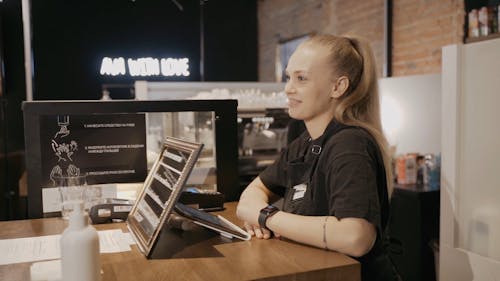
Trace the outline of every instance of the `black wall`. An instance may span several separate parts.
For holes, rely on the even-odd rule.
[[[205,57],[204,81],[255,81],[257,77],[256,1],[246,1],[214,0],[203,2],[191,0],[176,0],[180,7],[174,1],[166,0],[99,0],[77,1],[55,0],[32,0],[32,22],[34,69],[34,99],[97,99],[101,97],[101,84],[133,84],[135,78],[104,76],[99,74],[102,57],[188,57],[190,61],[190,77],[148,77],[147,80],[176,81],[200,81],[200,42],[201,16],[203,16]]]
[[[257,14],[257,10],[256,1],[250,0],[209,0],[205,5],[204,13],[205,31],[205,80],[210,81],[257,81],[258,77],[258,73]]]
[[[4,105],[2,109],[3,115],[1,136],[2,144],[1,148],[5,149],[9,152],[23,149],[24,145],[22,128],[23,124],[21,112],[21,103],[26,97],[25,84],[24,51],[23,47],[21,7],[21,0],[5,0],[0,5],[0,39],[1,51],[0,56],[2,57],[3,65],[2,81],[3,93],[1,99]]]
[[[179,81],[200,81],[201,41],[204,47],[204,81],[257,81],[257,0],[91,0],[81,1],[59,0],[31,0],[31,18],[33,69],[33,99],[38,100],[78,99],[83,100],[101,98],[103,84],[115,84],[132,85],[134,81],[131,77],[120,78],[99,76],[102,57],[140,57],[144,56],[159,57],[190,57],[190,77],[150,78],[146,80]],[[0,219],[18,218],[18,179],[24,163],[18,164],[4,156],[12,154],[17,159],[24,150],[24,141],[21,102],[26,99],[22,15],[21,0],[3,0],[0,4],[0,61],[3,65],[2,80],[3,94],[0,98],[0,162]],[[204,31],[200,37],[202,26]]]
[[[19,209],[18,190],[18,181],[24,169],[24,156],[23,151],[24,147],[23,122],[21,111],[21,103],[25,98],[24,59],[22,33],[21,0],[4,0],[0,5],[0,69],[2,93],[0,97],[0,220],[18,218]]]

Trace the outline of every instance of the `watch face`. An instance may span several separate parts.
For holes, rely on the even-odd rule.
[[[278,210],[277,207],[271,205],[266,207],[265,206],[264,211],[268,214],[269,214]]]

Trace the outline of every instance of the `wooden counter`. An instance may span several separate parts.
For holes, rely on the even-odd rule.
[[[132,251],[119,253],[101,254],[101,258],[103,273],[103,281],[150,280],[160,281],[167,280],[311,280],[329,280],[360,281],[360,265],[356,260],[341,254],[311,247],[284,240],[273,239],[265,240],[253,238],[249,241],[234,240],[230,243],[224,243],[212,246],[217,255],[210,255],[192,258],[188,257],[163,259],[147,259],[138,251],[137,246],[132,245]],[[0,239],[16,238],[60,234],[67,225],[67,221],[60,218],[46,218],[42,219],[0,222]],[[0,265],[0,280],[30,280],[30,262],[10,265]],[[218,213],[241,226],[235,215],[236,202],[225,203],[226,210]],[[128,231],[125,223],[114,223],[94,226],[99,230],[114,229],[120,228],[124,231]],[[192,252],[202,245],[195,245],[190,247]]]

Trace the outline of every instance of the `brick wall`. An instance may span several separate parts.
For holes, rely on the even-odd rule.
[[[355,34],[363,37],[370,41],[374,53],[377,66],[377,72],[381,77],[384,60],[384,55],[383,51],[384,43],[384,0],[340,0],[334,1],[334,5],[330,15],[334,20],[332,26],[328,29],[331,33],[340,35],[345,34]]]
[[[259,81],[274,81],[274,72],[276,48],[280,40],[285,40],[310,33],[328,33],[341,35],[347,33],[355,34],[365,37],[371,42],[375,55],[378,68],[378,74],[381,75],[384,61],[383,47],[384,43],[384,0],[314,0],[302,1],[280,0],[258,0],[259,63]],[[463,34],[463,24],[464,18],[463,1],[455,0],[395,0],[393,6],[393,76],[433,73],[440,73],[441,47],[450,44],[461,42]]]
[[[260,81],[275,81],[275,64],[276,48],[280,40],[285,40],[315,32],[321,32],[325,26],[329,26],[331,6],[331,1],[326,0],[293,1],[291,0],[258,0],[258,34],[259,64],[258,68]]]
[[[441,72],[441,48],[446,45],[462,42],[463,34],[464,14],[464,1],[454,0],[400,0],[394,1],[393,8],[393,76],[400,76],[417,74],[436,73]]]

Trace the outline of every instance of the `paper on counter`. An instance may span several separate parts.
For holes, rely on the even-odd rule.
[[[43,260],[56,259],[60,257],[60,235],[51,235],[49,236],[45,236],[22,238],[0,240],[0,251],[2,254],[0,257],[0,265],[26,262]]]
[[[47,236],[43,236],[11,239],[4,239],[0,240],[0,261],[0,265],[47,260],[56,259],[60,259],[60,239],[61,235],[51,235]],[[119,229],[113,230],[98,231],[100,244],[100,253],[112,253],[130,251],[130,238],[127,237],[128,233],[124,233]]]
[[[112,230],[98,231],[100,243],[100,253],[112,253],[129,251],[131,250],[130,245],[125,235],[122,231],[118,229],[119,230]]]
[[[30,268],[31,281],[61,281],[62,277],[62,272],[61,259],[46,261],[33,263]],[[103,273],[102,268],[101,270],[101,276]]]
[[[127,233],[122,233],[122,239],[128,243],[130,245],[136,244],[136,242],[130,233],[131,232],[125,232]]]
[[[41,262],[33,263],[30,270],[31,281],[60,281],[62,278],[61,259],[46,261]]]

